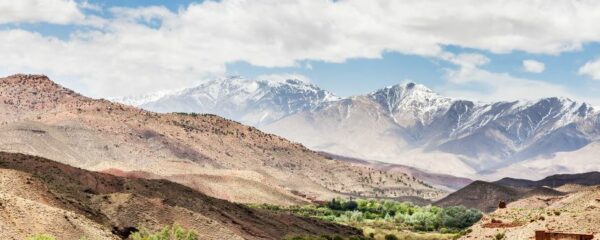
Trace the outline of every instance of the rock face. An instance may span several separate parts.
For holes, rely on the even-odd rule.
[[[152,178],[165,178],[184,184],[211,196],[237,202],[254,203],[270,203],[284,205],[331,199],[337,196],[388,197],[416,197],[435,200],[445,194],[420,180],[401,173],[391,173],[328,158],[301,145],[245,125],[213,115],[201,114],[160,114],[113,102],[87,98],[56,84],[44,76],[32,75],[16,75],[0,79],[0,113],[3,117],[0,121],[0,151],[18,152],[43,157],[88,170],[131,173]]]

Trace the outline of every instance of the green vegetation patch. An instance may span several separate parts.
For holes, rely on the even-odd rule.
[[[401,202],[390,200],[354,200],[334,199],[323,205],[306,205],[285,207],[267,204],[251,204],[250,207],[265,209],[273,211],[286,212],[305,217],[310,217],[355,227],[363,230],[365,236],[378,239],[392,239],[396,237],[403,239],[452,239],[465,233],[468,228],[481,219],[482,214],[479,210],[466,208],[461,206],[448,207],[426,206],[418,206],[408,202]],[[314,239],[321,239],[320,235]]]

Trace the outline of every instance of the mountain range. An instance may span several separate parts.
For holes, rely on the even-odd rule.
[[[589,104],[566,98],[552,97],[536,100],[519,100],[486,103],[446,97],[440,95],[423,85],[412,83],[394,85],[377,90],[368,94],[341,98],[310,83],[292,79],[284,81],[250,80],[237,77],[232,77],[210,81],[199,86],[152,98],[120,98],[115,100],[136,105],[149,110],[163,112],[180,112],[213,113],[239,121],[303,144],[312,149],[338,155],[405,165],[433,172],[450,174],[475,178],[499,178],[505,176],[536,178],[557,173],[570,173],[592,171],[600,168],[600,163],[595,156],[600,153],[600,113]]]
[[[212,80],[191,88],[175,91],[163,91],[140,96],[133,96],[110,99],[115,101],[144,108],[156,112],[167,113],[165,112],[210,113],[238,121],[248,125],[261,126],[298,112],[313,110],[327,102],[338,100],[338,97],[307,82],[295,79],[279,80],[263,80],[253,81],[237,76]]]
[[[414,197],[426,199],[436,199],[445,195],[445,191],[440,190],[421,180],[404,173],[393,173],[334,159],[272,134],[215,115],[175,113],[161,114],[101,99],[92,99],[59,85],[42,75],[27,75],[19,74],[0,79],[0,113],[3,117],[0,121],[0,151],[15,152],[38,156],[88,170],[115,173],[126,176],[166,179],[183,184],[210,196],[242,203],[267,203],[283,205],[306,203],[331,199],[335,197],[384,197],[391,198]]]

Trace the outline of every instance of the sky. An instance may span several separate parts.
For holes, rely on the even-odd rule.
[[[17,73],[45,74],[60,84],[92,97],[128,96],[195,86],[203,81],[230,75],[240,75],[248,79],[301,78],[343,97],[367,93],[389,85],[410,82],[421,83],[446,96],[483,101],[530,99],[558,96],[584,101],[600,106],[600,0],[486,0],[429,1],[425,0],[225,0],[218,1],[143,0],[0,0],[0,75],[5,76]]]

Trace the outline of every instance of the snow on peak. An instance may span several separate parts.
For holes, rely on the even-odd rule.
[[[187,112],[210,113],[233,119],[244,123],[257,126],[269,123],[297,112],[315,109],[325,103],[339,99],[337,96],[314,85],[304,79],[292,78],[287,79],[268,77],[255,80],[244,78],[240,76],[229,76],[206,81],[195,87],[164,93],[155,93],[137,97],[120,98],[115,100],[139,106],[146,109],[159,112]]]
[[[125,104],[134,106],[138,106],[151,102],[155,101],[164,97],[171,94],[178,92],[178,90],[165,90],[163,91],[159,91],[141,95],[134,96],[130,96],[118,97],[108,98],[108,100]]]
[[[410,82],[406,84],[398,84],[381,89],[371,93],[368,96],[378,103],[396,122],[411,125],[417,123],[425,123],[430,121],[435,113],[446,111],[450,106],[452,101],[450,98],[442,97],[430,89],[423,85]]]

